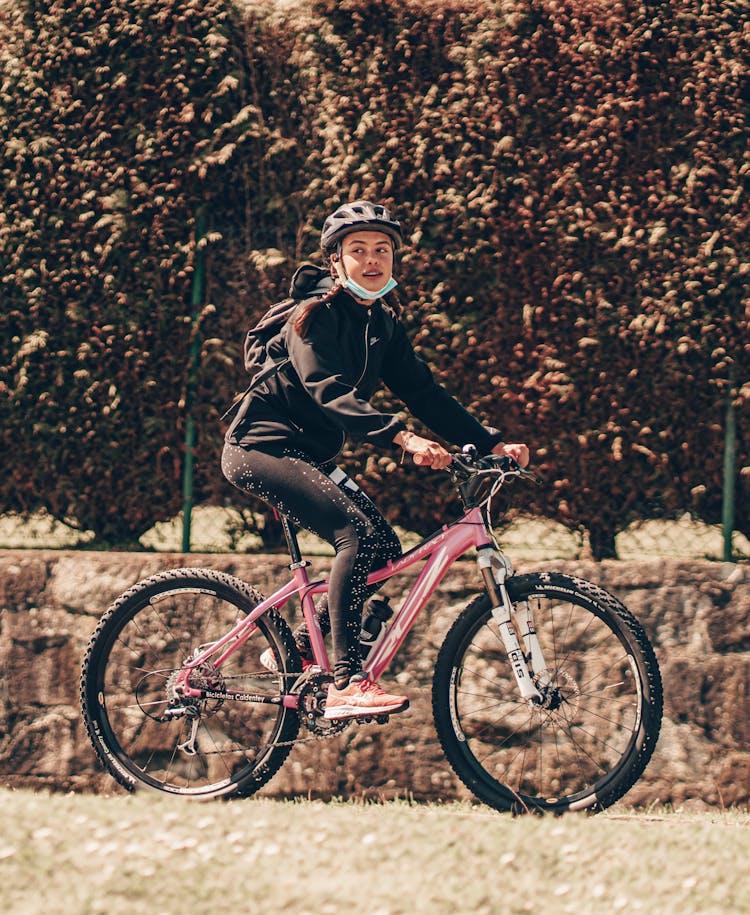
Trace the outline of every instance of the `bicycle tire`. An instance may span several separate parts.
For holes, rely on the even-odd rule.
[[[218,672],[210,665],[197,673],[212,690],[213,698],[191,703],[191,717],[170,718],[168,682],[198,648],[218,639],[263,599],[260,593],[235,577],[208,569],[178,569],[159,573],[136,584],[117,599],[103,615],[85,650],[80,679],[81,706],[87,733],[101,763],[122,786],[131,791],[142,788],[197,798],[252,794],[269,781],[284,762],[299,731],[298,713],[279,702],[302,668],[291,630],[274,608],[261,617],[252,636],[227,659]],[[227,700],[215,694],[229,690],[248,690],[269,703]],[[279,670],[271,673],[259,663],[260,653],[271,647]],[[199,719],[194,744],[180,750],[193,728],[193,718]]]
[[[658,662],[641,623],[616,598],[592,583],[557,573],[535,573],[511,577],[506,584],[514,607],[530,600],[537,633],[553,683],[545,705],[536,705],[520,696],[486,593],[473,600],[453,623],[438,654],[433,683],[433,714],[440,741],[454,772],[478,798],[499,811],[555,813],[577,810],[601,811],[623,797],[643,773],[657,743],[662,718],[663,694]]]

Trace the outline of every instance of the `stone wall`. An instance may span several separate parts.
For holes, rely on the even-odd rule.
[[[750,804],[750,565],[658,560],[649,562],[565,562],[540,564],[595,581],[618,596],[642,620],[656,648],[664,678],[665,718],[658,748],[644,776],[627,796],[628,803],[723,807]],[[0,551],[0,785],[111,793],[120,790],[98,766],[85,734],[78,705],[78,670],[86,643],[106,605],[134,582],[163,569],[187,565],[212,567],[246,579],[267,594],[286,571],[285,556],[184,555],[35,551]],[[431,720],[430,679],[436,652],[454,615],[478,589],[475,564],[467,562],[454,566],[383,681],[397,684],[411,696],[411,710],[386,726],[353,726],[335,739],[299,744],[263,793],[272,796],[406,797],[447,800],[467,797],[442,755]],[[409,582],[401,580],[388,591],[394,598]]]

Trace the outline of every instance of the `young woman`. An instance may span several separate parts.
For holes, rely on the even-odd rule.
[[[330,617],[334,679],[328,691],[325,718],[334,719],[400,712],[409,706],[407,696],[387,694],[361,671],[359,637],[363,604],[371,592],[366,586],[367,573],[402,554],[398,538],[373,503],[334,462],[347,437],[385,447],[397,446],[412,455],[415,463],[440,470],[450,465],[450,453],[439,443],[410,431],[398,417],[377,411],[369,402],[381,380],[431,431],[458,446],[473,442],[481,453],[509,455],[525,467],[530,456],[524,444],[504,444],[496,429],[484,427],[435,381],[429,368],[415,353],[398,318],[398,301],[392,296],[394,257],[403,240],[400,225],[383,206],[358,201],[342,206],[325,220],[320,241],[329,268],[283,329],[272,356],[288,355],[290,360],[273,375],[252,389],[227,433],[222,460],[223,473],[233,485],[260,498],[333,545],[335,553],[329,576],[328,605],[319,607],[323,619]],[[310,657],[309,640],[303,625],[294,635],[303,657]]]

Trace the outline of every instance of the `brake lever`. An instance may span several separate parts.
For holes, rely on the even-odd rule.
[[[461,455],[454,453],[451,456],[451,464],[446,468],[452,476],[468,478],[475,472],[477,468],[475,463],[465,460],[463,452]]]
[[[526,468],[519,468],[519,475],[523,478],[528,480],[536,485],[540,485],[544,482],[543,478],[534,472],[529,470]]]
[[[532,471],[523,467],[512,457],[508,455],[496,455],[491,453],[482,457],[478,457],[476,446],[468,445],[463,447],[460,455],[455,453],[451,455],[452,461],[447,470],[452,476],[468,478],[484,467],[489,470],[493,467],[498,467],[504,474],[510,474],[524,478],[538,485],[542,485],[543,479]]]
[[[499,467],[503,473],[510,474],[526,479],[539,485],[543,482],[542,478],[533,472],[522,466],[512,457],[508,455],[496,455],[490,454],[483,459],[488,461],[492,464]]]

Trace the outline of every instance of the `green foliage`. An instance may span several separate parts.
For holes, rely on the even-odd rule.
[[[180,439],[190,321],[188,302],[195,251],[193,229],[196,211],[222,192],[233,150],[254,119],[254,110],[239,105],[237,88],[243,73],[232,10],[225,2],[79,2],[30,4],[9,23],[9,39],[3,50],[2,111],[5,145],[0,182],[3,216],[0,231],[3,295],[0,405],[4,456],[10,469],[2,484],[2,504],[14,510],[44,507],[58,518],[72,517],[107,540],[130,540],[179,508]]]
[[[403,219],[410,241],[399,268],[405,320],[416,344],[446,386],[479,416],[530,442],[547,483],[524,506],[589,532],[595,555],[611,555],[615,534],[632,520],[692,509],[713,523],[720,512],[723,419],[729,387],[737,385],[740,462],[737,527],[750,532],[750,373],[748,275],[747,39],[741,3],[550,0],[437,4],[424,0],[322,0],[290,15],[235,12],[227,3],[81,2],[31,4],[5,25],[0,113],[6,143],[0,183],[0,251],[4,300],[0,338],[0,423],[11,471],[0,484],[0,500],[10,510],[46,508],[57,517],[72,516],[104,538],[126,540],[178,509],[188,345],[191,332],[200,333],[203,349],[195,413],[200,431],[196,465],[198,498],[222,503],[233,496],[217,469],[222,434],[216,421],[234,391],[244,387],[238,351],[246,324],[280,296],[297,261],[316,256],[317,232],[328,209],[347,197],[370,196],[391,203]],[[346,458],[393,520],[425,531],[441,518],[434,477],[411,468],[392,475],[393,457],[357,447]],[[208,306],[193,328],[188,301],[196,251],[195,216],[207,213]]]

